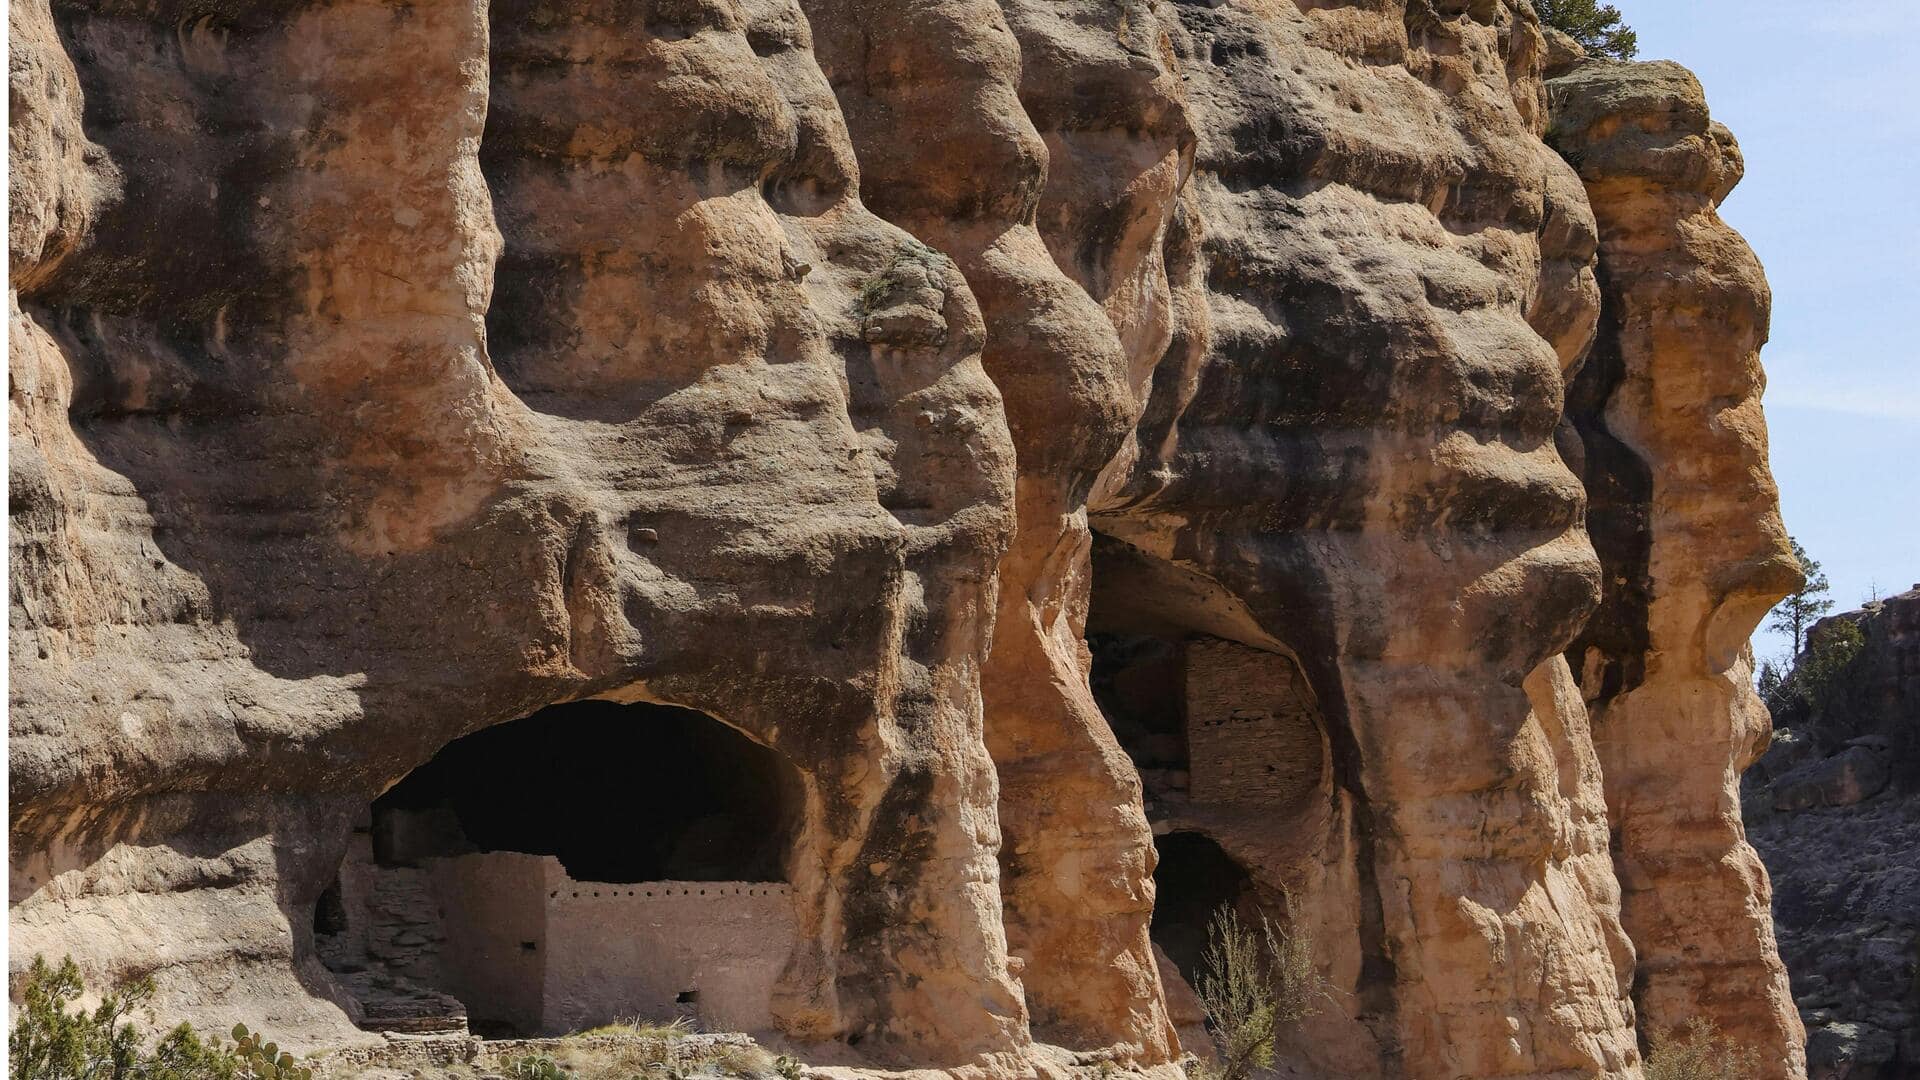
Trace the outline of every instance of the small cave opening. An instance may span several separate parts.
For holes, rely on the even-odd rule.
[[[349,922],[342,894],[340,881],[337,875],[335,880],[326,888],[316,902],[313,921],[313,931],[318,936],[334,936],[347,931]]]
[[[800,773],[785,757],[702,712],[661,705],[589,701],[563,704],[456,739],[373,801],[356,825],[338,875],[314,903],[314,949],[351,1000],[356,1021],[367,1030],[521,1036],[564,1033],[628,1018],[690,1017],[711,1028],[758,1031],[771,1025],[771,990],[792,948],[795,932],[787,865],[800,834],[804,799]]]
[[[1154,873],[1156,900],[1150,924],[1150,938],[1173,962],[1189,985],[1197,985],[1207,944],[1210,924],[1222,907],[1234,909],[1243,922],[1258,922],[1262,915],[1249,873],[1214,840],[1200,833],[1182,831],[1156,837],[1158,864]]]
[[[1284,935],[1296,903],[1292,884],[1306,881],[1325,840],[1333,804],[1331,752],[1315,690],[1283,636],[1288,628],[1261,620],[1238,595],[1199,571],[1099,533],[1096,521],[1086,633],[1092,694],[1118,742],[1138,770],[1145,814],[1156,839],[1155,902],[1150,924],[1170,1018],[1184,1048],[1205,1055],[1211,1046],[1205,1009],[1197,996],[1215,917],[1225,908],[1255,935],[1267,918]]]
[[[456,740],[376,800],[371,811],[375,861],[388,865],[414,864],[423,858],[500,851],[554,856],[575,880],[612,883],[670,880],[768,882],[787,880],[784,865],[800,794],[789,767],[775,752],[697,711],[666,706],[589,701],[563,704]]]

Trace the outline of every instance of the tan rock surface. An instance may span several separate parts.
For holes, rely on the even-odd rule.
[[[1097,526],[1155,556],[1211,578],[1243,601],[1257,631],[1297,654],[1319,697],[1335,765],[1316,850],[1290,875],[1276,858],[1248,860],[1312,918],[1349,1025],[1326,1022],[1296,1049],[1329,1075],[1518,1076],[1638,1074],[1627,988],[1632,969],[1606,853],[1606,822],[1584,716],[1557,653],[1578,629],[1596,598],[1598,568],[1582,527],[1580,487],[1553,450],[1566,370],[1581,355],[1593,320],[1592,229],[1575,183],[1540,145],[1539,32],[1496,4],[1438,20],[1338,5],[1309,11],[1182,7],[1200,143],[1194,188],[1201,218],[1210,337],[1197,365],[1160,380],[1139,442],[1152,449]]]
[[[90,248],[21,293],[13,403],[15,458],[13,747],[16,953],[81,951],[95,977],[160,969],[168,1004],[216,1027],[242,1019],[306,1046],[351,1035],[304,931],[355,808],[457,735],[584,694],[699,706],[789,756],[809,785],[795,888],[799,938],[774,1006],[784,1027],[807,1037],[869,1036],[873,1053],[954,1066],[1016,1054],[1027,1038],[999,924],[993,773],[982,744],[976,675],[991,618],[992,566],[1011,530],[1012,457],[997,393],[979,367],[980,317],[958,273],[857,203],[851,153],[795,8],[686,8],[647,31],[594,28],[612,9],[487,14],[473,7],[345,2],[177,31],[170,15],[69,8],[55,14],[127,197],[101,213]],[[862,285],[916,265],[907,330],[862,325]]]
[[[1636,1018],[1765,1006],[1749,1032],[1792,1071],[1798,1030],[1772,1021],[1786,997],[1730,786],[1759,740],[1736,647],[1783,578],[1756,395],[1764,279],[1713,214],[1731,138],[1608,155],[1610,117],[1642,121],[1640,98],[1602,88],[1576,122],[1563,79],[1554,135],[1595,150],[1579,176],[1546,146],[1548,47],[1526,4],[761,0],[322,1],[288,7],[12,3],[12,961],[73,952],[93,979],[154,972],[163,1011],[221,1030],[238,1019],[302,1048],[366,1041],[359,1003],[316,952],[317,909],[372,801],[460,737],[585,697],[695,708],[774,751],[803,788],[786,862],[795,946],[769,997],[778,1035],[835,1062],[1012,1078],[1107,1063],[1168,1071],[1197,1017],[1159,942],[1156,837],[1202,836],[1247,878],[1242,906],[1313,933],[1329,1001],[1284,1047],[1301,1076],[1638,1077]],[[1147,680],[1142,698],[1240,730],[1182,769],[1148,770],[1095,686],[1100,634],[1156,639],[1184,661],[1182,695]],[[1682,298],[1747,320],[1655,318],[1674,247],[1702,266]],[[1642,523],[1652,603],[1619,595],[1618,520]],[[1636,792],[1684,791],[1671,820],[1641,810]],[[1698,537],[1732,531],[1755,548],[1728,561]],[[1734,400],[1718,439],[1701,439],[1709,400]],[[1744,973],[1716,998],[1699,981],[1716,963]],[[1636,460],[1673,470],[1666,487],[1635,486]],[[1673,735],[1671,694],[1705,695]]]
[[[1605,777],[1626,926],[1640,954],[1634,992],[1646,1031],[1664,1034],[1703,1014],[1740,1042],[1763,1053],[1767,1077],[1804,1075],[1804,1036],[1774,939],[1768,876],[1741,827],[1737,779],[1767,744],[1771,721],[1753,689],[1749,636],[1765,612],[1799,582],[1767,465],[1759,350],[1766,337],[1771,298],[1759,261],[1715,210],[1745,170],[1728,129],[1711,121],[1698,81],[1678,64],[1589,62],[1552,82],[1555,144],[1580,171],[1598,218],[1607,284],[1602,328],[1569,410],[1580,432],[1596,535],[1609,580],[1605,602],[1568,656],[1579,667]]]
[[[1024,982],[1038,1038],[1149,1063],[1171,1060],[1173,1044],[1147,942],[1152,853],[1137,780],[1088,692],[1083,633],[1088,586],[1087,492],[1136,419],[1148,377],[1170,333],[1162,246],[1189,141],[1163,32],[1148,5],[911,3],[895,9],[810,0],[808,10],[821,31],[823,59],[846,109],[863,165],[863,195],[879,212],[954,257],[980,299],[988,328],[983,362],[1005,395],[1020,468],[1017,539],[999,568],[1000,597],[993,650],[982,673],[987,743],[999,776],[1003,870],[1010,944],[1025,966]]]

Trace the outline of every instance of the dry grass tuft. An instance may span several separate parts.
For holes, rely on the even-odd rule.
[[[1243,925],[1232,907],[1224,904],[1209,921],[1209,939],[1196,989],[1221,1056],[1218,1066],[1200,1062],[1197,1080],[1247,1080],[1272,1066],[1279,1033],[1315,1012],[1327,995],[1327,985],[1314,966],[1312,940],[1303,930],[1285,934],[1263,917],[1258,927]]]
[[[630,1018],[617,1019],[615,1022],[575,1033],[569,1038],[607,1036],[675,1039],[693,1034],[695,1029],[690,1018],[681,1016],[665,1022]]]

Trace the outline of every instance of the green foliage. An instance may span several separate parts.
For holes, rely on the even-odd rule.
[[[1258,928],[1243,925],[1233,907],[1224,904],[1210,920],[1208,945],[1202,958],[1203,968],[1196,991],[1211,1027],[1221,1058],[1219,1066],[1204,1068],[1208,1080],[1248,1080],[1254,1073],[1272,1066],[1279,1032],[1314,1013],[1327,988],[1313,965],[1311,939],[1303,933],[1283,934],[1263,917]]]
[[[1770,710],[1778,711],[1775,707],[1775,702],[1781,698],[1784,677],[1779,667],[1771,660],[1765,660],[1761,662],[1756,681],[1756,689],[1762,699],[1768,706]]]
[[[217,1040],[202,1041],[189,1025],[182,1023],[171,1030],[155,1047],[145,1072],[140,1074],[146,1080],[188,1080],[237,1080],[248,1075],[247,1063],[230,1049],[220,1046]],[[307,1076],[304,1069],[296,1075]]]
[[[1791,635],[1793,656],[1798,657],[1807,644],[1806,633],[1818,619],[1832,609],[1834,603],[1828,596],[1830,584],[1819,562],[1811,557],[1796,539],[1790,538],[1791,549],[1805,576],[1805,584],[1774,608],[1769,628]]]
[[[510,1061],[508,1068],[509,1074],[515,1080],[575,1080],[574,1075],[552,1058],[544,1055],[530,1054]]]
[[[1646,1080],[1746,1080],[1760,1073],[1759,1055],[1753,1050],[1739,1048],[1720,1035],[1713,1023],[1705,1018],[1696,1016],[1688,1025],[1684,1039],[1677,1035],[1655,1040],[1645,1066]]]
[[[1594,0],[1534,0],[1536,10],[1542,23],[1566,33],[1581,45],[1590,55],[1624,60],[1632,58],[1638,54],[1637,33],[1623,22],[1623,16],[1617,7]]]
[[[234,1030],[235,1046],[223,1046],[216,1038],[204,1041],[186,1023],[175,1027],[149,1048],[131,1018],[137,1014],[152,1020],[147,1007],[156,990],[150,977],[132,981],[105,995],[92,1012],[74,1005],[86,992],[77,967],[69,957],[56,967],[37,956],[27,973],[9,1039],[9,1080],[311,1080],[311,1073],[275,1045],[237,1025]]]
[[[233,1052],[244,1063],[246,1072],[261,1080],[312,1080],[311,1071],[297,1064],[291,1054],[283,1051],[273,1042],[263,1040],[261,1036],[251,1032],[242,1024],[236,1024],[232,1032],[236,1044]]]
[[[863,314],[869,314],[882,308],[895,286],[885,269],[870,276],[862,282],[857,298],[858,310]],[[890,270],[894,264],[889,262],[887,269]]]
[[[893,254],[885,266],[862,282],[857,298],[858,310],[861,315],[870,315],[887,307],[903,288],[906,280],[903,269],[915,263],[932,275],[939,275],[947,258],[914,238],[909,238]]]
[[[54,969],[37,956],[29,971],[14,1025],[9,1034],[10,1076],[15,1080],[77,1080],[92,1077],[119,1077],[129,1075],[140,1056],[139,1038],[126,1016],[144,1004],[151,991],[150,985],[133,984],[124,993],[107,995],[93,1012],[66,1009],[85,992],[77,967],[69,957]]]
[[[1852,713],[1859,703],[1854,701],[1855,693],[1865,681],[1855,669],[1865,644],[1863,631],[1853,622],[1842,619],[1831,622],[1816,642],[1812,641],[1791,674],[1782,680],[1774,695],[1775,699],[1802,706],[1817,717],[1830,717]]]
[[[799,1061],[790,1055],[783,1054],[776,1056],[774,1069],[785,1080],[799,1080],[803,1073],[803,1067]]]

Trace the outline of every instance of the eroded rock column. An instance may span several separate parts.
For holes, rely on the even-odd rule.
[[[1166,98],[1166,70],[1151,59],[1140,71],[1115,36],[1124,14],[1104,9],[1031,11],[985,3],[912,3],[878,8],[819,0],[805,5],[819,37],[823,64],[846,112],[861,162],[864,196],[876,211],[955,259],[980,302],[987,333],[982,361],[1006,400],[1019,468],[1016,536],[1001,566],[993,649],[981,673],[987,741],[999,779],[1003,880],[1009,945],[1019,958],[1036,1037],[1147,1064],[1171,1060],[1173,1046],[1147,940],[1152,850],[1135,775],[1091,698],[1083,646],[1088,566],[1087,496],[1099,471],[1117,453],[1138,411],[1141,387],[1165,333],[1157,249],[1178,180],[1179,117]],[[1063,229],[1043,236],[1034,219],[1048,183],[1048,146],[1074,144],[1087,121],[1067,104],[1089,83],[1115,92],[1091,108],[1134,119],[1130,134],[1106,130],[1087,139],[1077,179],[1060,190]],[[1064,245],[1101,277],[1105,309],[1055,263]],[[1100,234],[1071,227],[1081,209],[1101,219]],[[1035,102],[1048,132],[1044,138],[1024,102]],[[1135,34],[1151,46],[1158,32],[1148,25]]]
[[[1582,489],[1555,451],[1566,373],[1580,359],[1593,315],[1592,232],[1571,177],[1551,169],[1542,143],[1538,29],[1505,4],[1459,6],[1319,4],[1308,10],[1180,7],[1199,148],[1194,183],[1210,317],[1203,359],[1191,368],[1163,366],[1139,441],[1143,458],[1097,526],[1152,555],[1217,581],[1301,659],[1328,723],[1337,792],[1324,849],[1336,870],[1306,884],[1348,913],[1319,923],[1321,960],[1353,1025],[1296,1049],[1303,1059],[1341,1075],[1524,1077],[1638,1074],[1627,985],[1632,955],[1620,930],[1594,753],[1560,652],[1597,602],[1599,567],[1584,533]]]
[[[1766,1078],[1804,1075],[1804,1037],[1774,940],[1767,872],[1746,840],[1739,812],[1738,777],[1768,741],[1770,718],[1753,690],[1749,637],[1761,617],[1798,582],[1767,463],[1759,349],[1766,336],[1771,294],[1754,252],[1715,212],[1744,169],[1728,129],[1711,121],[1698,80],[1677,64],[1588,61],[1551,81],[1554,145],[1580,170],[1600,226],[1604,307],[1600,334],[1572,398],[1594,504],[1591,514],[1608,581],[1605,603],[1569,653],[1590,708],[1605,776],[1625,924],[1639,954],[1634,991],[1646,1035],[1665,1035],[1704,1015],[1739,1043],[1762,1052]]]
[[[801,940],[780,986],[778,1022],[801,1039],[842,1038],[874,1062],[1012,1074],[1025,1069],[1026,1022],[1001,933],[993,772],[982,739],[978,679],[1012,515],[1012,453],[998,394],[980,367],[981,316],[958,270],[860,206],[851,148],[793,5],[653,4],[637,22],[602,5],[341,2],[207,17],[61,4],[51,20],[25,5],[47,108],[16,109],[15,160],[41,165],[33,230],[15,234],[20,303],[14,414],[16,484],[13,684],[30,701],[11,716],[16,943],[81,956],[91,979],[155,970],[165,1011],[218,1029],[239,1018],[298,1048],[351,1041],[350,1009],[312,955],[313,903],[335,871],[354,811],[454,738],[579,696],[668,701],[703,710],[787,755],[807,785],[796,907]]]

